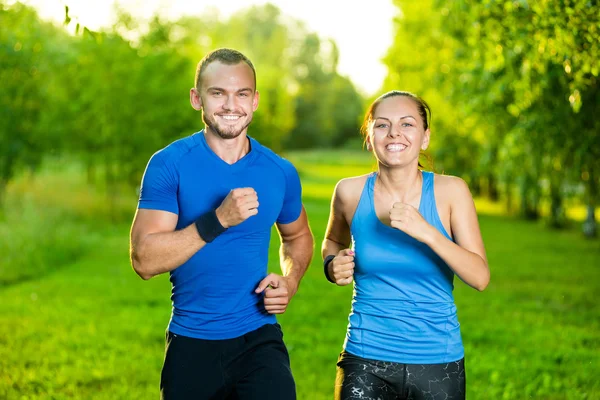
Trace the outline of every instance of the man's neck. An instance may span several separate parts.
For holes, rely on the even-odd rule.
[[[231,139],[224,139],[206,129],[204,133],[205,138],[208,145],[218,157],[230,165],[235,163],[238,161],[250,152],[250,141],[245,132],[241,133],[238,137]]]

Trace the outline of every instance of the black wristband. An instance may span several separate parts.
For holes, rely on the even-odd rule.
[[[325,276],[329,282],[334,283],[336,282],[329,276],[328,270],[328,266],[335,257],[334,255],[328,255],[324,260],[323,264],[324,266],[324,272]]]
[[[198,232],[201,238],[207,243],[211,243],[214,239],[227,230],[227,228],[224,228],[217,217],[215,209],[203,214],[195,221],[195,225]]]

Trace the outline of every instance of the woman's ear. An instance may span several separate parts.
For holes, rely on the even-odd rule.
[[[421,147],[422,150],[426,150],[428,148],[430,140],[430,130],[429,128],[425,131],[423,141]]]
[[[371,138],[371,134],[367,134],[365,140],[365,144],[367,151],[372,151]]]

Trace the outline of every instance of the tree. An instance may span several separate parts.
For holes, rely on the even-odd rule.
[[[408,82],[420,89],[442,113],[442,127],[453,126],[449,113],[459,116],[462,126],[453,130],[455,135],[465,132],[479,144],[479,175],[486,178],[489,196],[494,199],[496,181],[503,187],[507,201],[511,203],[514,183],[519,181],[523,215],[537,216],[539,199],[545,196],[551,203],[550,224],[556,226],[562,225],[563,199],[568,193],[567,188],[584,181],[589,204],[596,204],[598,189],[598,126],[588,117],[598,112],[598,85],[600,34],[599,10],[596,3],[583,0],[556,2],[502,1],[494,2],[479,2],[464,0],[445,2],[438,0],[417,3],[397,0],[396,4],[403,14],[397,19],[397,31],[394,43],[386,59],[391,73],[386,85]],[[448,137],[453,132],[447,131],[442,134]]]
[[[35,11],[31,8],[19,3],[9,6],[0,3],[0,70],[0,150],[0,200],[1,202],[6,185],[19,169],[26,168],[34,169],[39,163],[45,153],[60,147],[59,137],[53,137],[51,132],[41,125],[43,111],[52,106],[52,94],[49,90],[49,85],[62,59],[60,44],[60,33],[54,26],[40,21]]]
[[[530,127],[536,131],[526,137],[533,141],[539,135],[543,135],[545,168],[550,183],[551,225],[557,225],[561,208],[562,186],[566,177],[577,180],[582,178],[572,171],[597,170],[598,166],[597,149],[600,144],[598,133],[588,121],[588,116],[580,113],[585,100],[589,99],[585,108],[588,113],[597,111],[600,106],[597,101],[598,83],[600,43],[600,21],[598,5],[594,2],[576,0],[561,2],[542,2],[512,1],[485,3],[465,1],[438,4],[446,16],[444,23],[455,37],[467,38],[470,45],[477,44],[478,51],[471,52],[466,58],[473,58],[499,73],[498,80],[508,83],[508,95],[512,98],[506,109],[514,116],[522,115],[538,123]],[[595,198],[598,182],[593,179],[587,184],[588,198]],[[588,140],[572,140],[584,134]],[[472,92],[475,98],[482,96]],[[541,146],[533,146],[538,151]]]

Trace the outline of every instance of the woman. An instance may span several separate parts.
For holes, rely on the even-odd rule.
[[[419,154],[429,146],[430,134],[428,117],[429,107],[422,99],[408,92],[392,91],[377,98],[367,111],[362,128],[368,150],[373,152],[378,162],[377,172],[368,175],[343,179],[336,186],[332,201],[332,208],[322,250],[326,278],[340,286],[356,281],[347,335],[338,363],[335,393],[335,399],[465,399],[464,351],[452,293],[454,275],[477,290],[484,290],[490,278],[485,251],[471,194],[465,182],[456,177],[433,174],[420,169]]]

